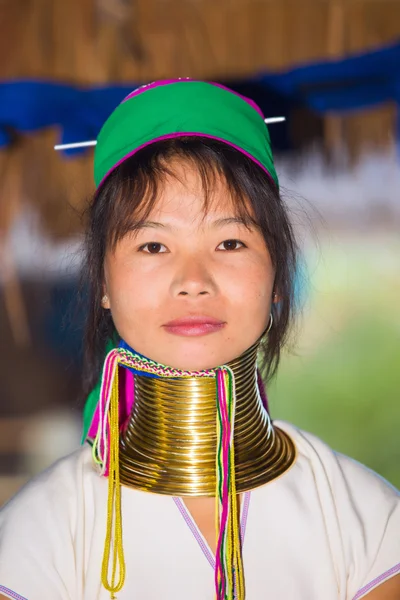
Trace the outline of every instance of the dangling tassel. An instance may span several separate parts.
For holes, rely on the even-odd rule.
[[[217,389],[217,419],[216,486],[216,520],[217,542],[215,576],[216,600],[245,600],[245,592],[241,544],[235,473],[234,436],[234,427],[236,403],[235,381],[233,372],[227,365],[214,371],[186,372],[163,366],[139,356],[134,356],[121,349],[114,349],[107,355],[104,365],[99,405],[98,426],[93,446],[93,459],[99,465],[100,473],[109,477],[106,538],[102,566],[102,583],[106,590],[111,592],[111,600],[122,589],[125,579],[125,566],[122,535],[121,489],[119,471],[119,412],[118,389],[118,364],[126,366],[141,374],[162,375],[168,377],[215,377]],[[111,581],[109,581],[111,552],[112,554]]]
[[[102,386],[99,407],[99,427],[93,447],[93,457],[100,466],[101,474],[108,474],[108,493],[107,516],[106,537],[102,564],[101,579],[103,587],[111,593],[111,599],[116,599],[115,593],[121,591],[125,581],[125,564],[123,548],[122,528],[121,490],[119,471],[119,413],[118,366],[119,356],[117,351],[113,350],[108,354],[104,365]],[[112,553],[111,582],[109,580],[111,549]],[[118,581],[115,580],[118,572]]]
[[[217,600],[244,600],[244,582],[237,498],[235,470],[234,443],[234,426],[236,402],[236,398],[234,374],[230,368],[224,367],[217,370],[217,442],[216,465],[216,515],[217,543],[215,577],[216,596]]]

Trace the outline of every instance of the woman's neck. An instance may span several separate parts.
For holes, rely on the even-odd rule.
[[[174,496],[214,496],[216,484],[217,421],[216,398],[216,381],[212,379],[194,377],[173,379],[169,378],[152,378],[136,375],[135,380],[135,400],[126,429],[121,435],[120,452],[120,476],[122,484],[139,489]],[[295,449],[291,440],[285,433],[274,426],[262,402],[257,385],[256,363],[258,344],[255,344],[240,357],[228,364],[234,373],[236,392],[236,408],[234,430],[236,486],[238,493],[263,485],[282,474],[294,463]]]

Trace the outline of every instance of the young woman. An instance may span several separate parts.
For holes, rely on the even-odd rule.
[[[400,600],[400,494],[385,481],[360,464],[331,450],[322,441],[290,424],[270,420],[256,359],[266,380],[274,374],[293,313],[293,282],[296,265],[296,245],[279,188],[264,118],[256,104],[219,85],[190,80],[153,83],[131,94],[112,114],[98,136],[95,158],[96,193],[90,210],[87,239],[87,280],[91,291],[86,338],[86,385],[90,395],[85,410],[85,445],[32,481],[0,512],[0,598],[35,600],[104,600],[108,598],[148,600],[265,599],[282,600]]]

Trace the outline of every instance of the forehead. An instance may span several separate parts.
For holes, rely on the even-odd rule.
[[[178,220],[205,220],[214,219],[218,216],[251,214],[251,209],[249,201],[240,197],[240,193],[235,193],[222,174],[215,170],[200,171],[198,167],[188,161],[176,160],[170,163],[166,172],[159,183],[155,201],[148,213],[148,217],[155,218],[169,217]]]
[[[224,172],[212,161],[200,161],[175,156],[167,160],[161,159],[143,169],[139,169],[133,173],[122,174],[121,185],[115,197],[107,224],[106,244],[113,248],[126,234],[141,230],[146,222],[168,223],[177,228],[198,227],[219,219],[238,217],[243,223],[259,227],[259,223],[254,210],[254,202],[244,191],[242,181],[230,170]]]

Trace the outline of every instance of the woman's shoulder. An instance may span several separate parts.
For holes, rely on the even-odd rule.
[[[27,482],[0,510],[0,522],[11,514],[17,514],[21,511],[31,515],[36,506],[40,506],[42,510],[47,506],[61,506],[70,501],[76,494],[77,488],[82,485],[88,479],[94,479],[96,475],[91,456],[91,448],[86,444],[69,455],[60,459],[45,470]]]
[[[285,422],[275,421],[274,425],[284,430],[292,439],[297,449],[297,458],[291,470],[282,479],[281,495],[286,496],[288,489],[294,490],[300,507],[309,506],[314,515],[323,514],[323,522],[327,530],[327,540],[337,539],[339,552],[343,557],[348,580],[349,589],[353,589],[353,595],[362,590],[363,594],[377,585],[400,571],[400,491],[379,475],[361,463],[336,451],[316,436]]]
[[[296,460],[301,472],[312,471],[316,483],[325,481],[337,495],[340,487],[348,493],[354,488],[361,495],[366,492],[378,496],[383,496],[400,501],[400,491],[374,471],[356,460],[335,450],[317,436],[301,429],[288,422],[276,420],[274,425],[285,431],[291,438],[295,444],[297,456]]]
[[[63,458],[29,481],[0,511],[0,582],[3,590],[16,590],[10,596],[31,598],[48,597],[61,598],[65,594],[59,590],[75,590],[75,551],[79,550],[85,532],[82,520],[89,517],[85,514],[84,506],[89,504],[89,500],[96,497],[95,489],[101,479],[97,474],[93,465],[90,447],[86,445],[70,455]]]

